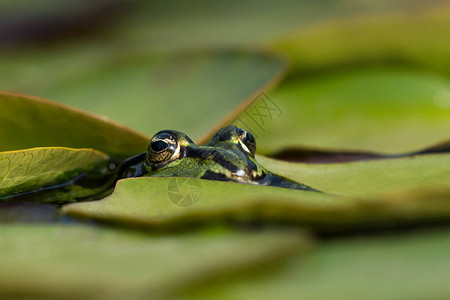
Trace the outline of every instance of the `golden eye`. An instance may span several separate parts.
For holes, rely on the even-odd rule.
[[[175,136],[169,133],[165,132],[160,132],[155,135],[151,140],[148,148],[147,153],[146,159],[148,163],[152,163],[155,164],[168,162],[174,160],[178,158],[180,154],[180,146]]]
[[[253,156],[255,155],[256,149],[256,143],[255,139],[252,134],[248,131],[237,127],[236,132],[239,138],[239,142],[244,151],[245,151]]]

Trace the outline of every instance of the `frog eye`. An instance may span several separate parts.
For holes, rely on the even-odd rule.
[[[150,163],[161,163],[170,161],[178,158],[180,154],[180,146],[175,136],[169,133],[159,133],[154,136],[151,140],[147,152],[147,161]]]
[[[256,148],[256,144],[255,139],[252,134],[248,131],[237,127],[236,132],[239,138],[239,143],[243,149],[245,151],[253,156],[255,155]]]

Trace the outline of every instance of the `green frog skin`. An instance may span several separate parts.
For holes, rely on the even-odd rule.
[[[221,181],[229,181],[248,184],[274,186],[313,191],[317,190],[273,173],[267,170],[258,163],[255,158],[256,144],[253,135],[249,132],[235,126],[229,126],[219,130],[207,145],[197,145],[185,134],[177,131],[169,130],[160,131],[153,136],[146,152],[127,160],[123,164],[122,178],[147,176],[152,177],[187,177]]]

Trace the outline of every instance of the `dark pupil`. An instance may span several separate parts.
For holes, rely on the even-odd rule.
[[[254,142],[254,138],[251,133],[247,131],[246,135],[246,139],[250,142],[252,143]]]
[[[156,140],[158,141],[154,141],[151,145],[151,149],[155,152],[160,152],[168,148],[169,144],[165,142],[160,140]]]

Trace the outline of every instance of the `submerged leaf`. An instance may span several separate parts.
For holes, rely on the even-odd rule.
[[[144,151],[148,141],[147,137],[130,129],[124,127],[107,119],[98,117],[63,105],[35,97],[3,92],[0,92],[0,136],[1,142],[0,151],[14,150],[34,147],[59,146],[77,148],[90,148],[99,150],[121,159],[131,156]]]
[[[20,297],[64,299],[159,299],[178,290],[219,276],[238,274],[244,270],[267,266],[292,255],[308,245],[308,238],[299,232],[290,230],[274,230],[255,232],[243,232],[227,230],[215,230],[173,235],[152,235],[133,231],[115,230],[99,227],[51,225],[8,225],[0,227],[0,250],[2,254],[0,261],[0,294],[3,298]]]
[[[0,152],[0,198],[7,198],[11,196],[32,191],[41,188],[65,182],[87,171],[92,171],[99,168],[97,172],[106,167],[109,160],[108,156],[95,150],[87,149],[53,148],[48,147],[46,148],[35,148],[23,150]]]

